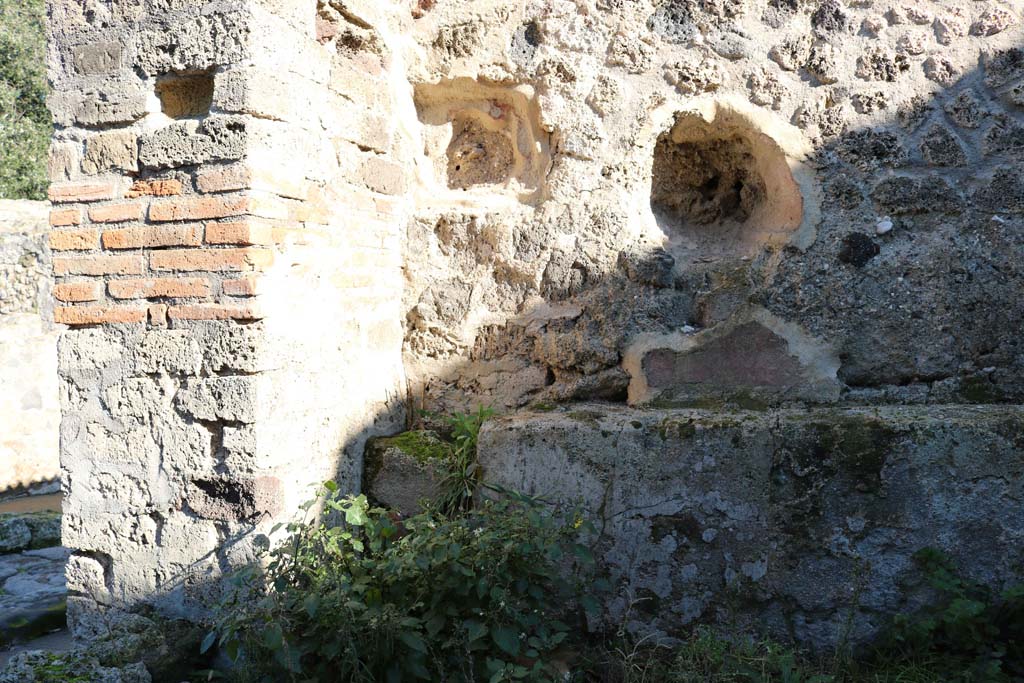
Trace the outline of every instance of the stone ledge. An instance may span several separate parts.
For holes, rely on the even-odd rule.
[[[755,411],[643,410],[603,405],[577,405],[556,412],[520,414],[488,421],[480,434],[479,455],[488,481],[557,501],[582,504],[602,532],[598,548],[620,592],[609,602],[610,616],[637,630],[671,634],[699,621],[746,628],[818,648],[830,648],[843,637],[849,615],[849,639],[855,643],[870,639],[894,615],[926,600],[911,556],[929,545],[947,552],[972,578],[995,585],[1015,581],[1024,556],[1024,406],[931,406]]]

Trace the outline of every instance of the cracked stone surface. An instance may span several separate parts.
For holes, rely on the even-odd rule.
[[[1024,559],[1024,408],[1012,406],[883,407],[753,411],[632,410],[591,403],[549,413],[528,413],[492,419],[482,429],[478,448],[487,481],[570,505],[581,504],[599,528],[598,548],[617,588],[609,603],[612,620],[625,619],[629,627],[668,635],[698,620],[790,638],[824,650],[834,646],[851,614],[850,642],[866,642],[897,613],[904,612],[928,595],[911,557],[919,549],[932,545],[948,553],[971,577],[994,587],[1020,581],[1015,569]]]

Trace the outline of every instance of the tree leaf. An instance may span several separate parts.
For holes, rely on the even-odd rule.
[[[419,634],[412,632],[400,632],[397,637],[406,645],[413,650],[426,654],[427,650],[427,646],[423,639]]]
[[[466,629],[469,642],[475,641],[483,637],[487,634],[488,630],[487,626],[476,620],[469,619],[463,622],[463,625]]]
[[[353,501],[353,503],[345,512],[345,519],[346,523],[352,526],[364,526],[369,520],[366,513],[365,505],[360,505],[358,501]]]
[[[265,629],[263,635],[263,642],[266,647],[272,650],[278,650],[282,647],[283,641],[283,635],[280,625],[276,624],[269,624]]]
[[[501,650],[511,656],[515,656],[519,654],[520,645],[516,629],[506,626],[497,626],[491,628],[491,635],[494,642]]]

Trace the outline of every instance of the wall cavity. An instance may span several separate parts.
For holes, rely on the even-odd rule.
[[[771,137],[757,128],[754,122],[726,106],[719,106],[710,120],[698,112],[684,112],[676,115],[670,128],[659,136],[655,145],[652,164],[651,209],[668,239],[670,253],[683,263],[709,258],[749,257],[765,246],[782,244],[801,224],[803,217],[803,200],[800,188],[794,180],[787,155]]]
[[[425,203],[486,203],[508,199],[534,204],[543,198],[545,178],[551,162],[548,134],[540,128],[538,107],[533,89],[525,86],[516,88],[495,85],[468,79],[457,79],[444,82],[417,84],[414,97],[424,145],[420,179]]]

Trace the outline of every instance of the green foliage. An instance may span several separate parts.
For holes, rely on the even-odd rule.
[[[343,497],[331,481],[318,496],[329,522],[289,524],[287,541],[271,552],[265,571],[254,565],[236,575],[234,591],[222,606],[215,629],[203,643],[205,650],[218,643],[233,660],[248,662],[252,681],[445,682],[555,681],[554,655],[576,629],[563,622],[578,593],[580,573],[593,563],[580,535],[593,531],[577,517],[565,522],[532,499],[510,495],[451,518],[431,511],[398,522],[385,510],[369,507],[365,497]],[[473,421],[467,425],[462,442],[467,444],[474,438]]]
[[[687,640],[672,648],[646,646],[642,643],[630,645],[620,634],[618,645],[607,649],[586,667],[588,673],[579,675],[576,680],[589,683],[836,683],[841,679],[814,664],[802,652],[767,641],[754,641],[746,638],[726,639],[706,628],[697,628]]]
[[[1024,585],[1017,585],[999,593],[986,586],[964,579],[949,558],[938,550],[927,548],[916,553],[914,558],[923,571],[930,586],[938,593],[939,599],[935,605],[918,614],[898,616],[884,649],[907,657],[926,657],[943,660],[947,669],[961,672],[958,677],[950,676],[949,680],[998,682],[1024,679]]]
[[[589,654],[590,662],[572,679],[574,683],[949,683],[953,681],[988,680],[963,678],[959,669],[949,668],[949,661],[938,657],[907,656],[876,659],[870,662],[857,661],[843,657],[817,659],[802,651],[769,641],[744,638],[726,638],[708,629],[699,628],[686,641],[675,647],[620,646]]]
[[[919,613],[897,616],[888,635],[866,656],[855,660],[846,651],[826,660],[818,660],[801,651],[772,642],[741,637],[724,637],[705,628],[697,628],[688,639],[672,648],[633,643],[621,631],[612,645],[589,652],[590,661],[574,680],[587,683],[999,683],[1024,680],[1024,585],[998,592],[962,577],[948,557],[931,548],[917,552],[915,559],[939,600]]]
[[[46,72],[45,0],[0,0],[0,198],[44,198],[47,183],[46,162],[52,120],[46,106],[47,85]]]
[[[451,456],[447,459],[448,471],[441,483],[441,494],[439,504],[442,510],[448,513],[469,510],[472,506],[474,496],[482,483],[482,469],[477,460],[477,442],[480,430],[484,422],[495,414],[491,408],[479,407],[476,413],[463,414],[457,413],[447,419],[452,431]]]

